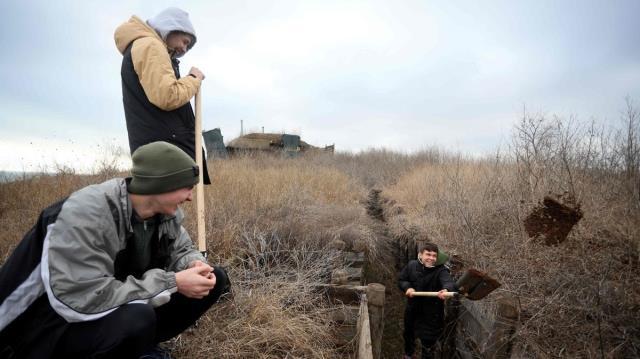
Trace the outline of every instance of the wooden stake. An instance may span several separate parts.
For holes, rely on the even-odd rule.
[[[197,228],[198,250],[206,257],[207,249],[206,251],[205,222],[204,193],[203,180],[203,161],[202,138],[201,100],[201,89],[199,89],[195,97],[195,150],[196,162],[199,168],[200,173],[199,177],[199,181],[196,187]]]

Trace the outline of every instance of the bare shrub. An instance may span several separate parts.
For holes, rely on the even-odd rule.
[[[444,160],[448,156],[447,152],[438,148],[433,147],[412,153],[401,153],[383,149],[370,149],[356,154],[348,153],[337,153],[333,158],[327,159],[330,165],[358,181],[367,188],[380,187],[392,184],[405,173],[419,164],[430,163],[438,163]]]
[[[127,171],[128,167],[127,165],[130,161],[130,156],[129,151],[113,143],[105,142],[101,145],[96,145],[100,150],[100,155],[96,161],[92,173],[102,179],[106,180],[108,179],[124,175]]]
[[[312,358],[342,357],[350,355],[353,346],[336,348],[337,335],[331,314],[337,306],[328,302],[318,285],[328,281],[336,252],[329,247],[332,240],[339,239],[351,245],[356,242],[365,243],[369,255],[377,254],[377,236],[370,230],[369,221],[361,202],[366,192],[360,184],[320,158],[294,159],[255,156],[223,161],[210,161],[214,185],[205,187],[207,239],[211,262],[227,267],[232,283],[233,297],[216,306],[201,320],[197,329],[183,335],[171,343],[178,357],[272,358],[285,357]],[[13,247],[33,224],[41,210],[49,204],[86,185],[102,181],[106,172],[93,176],[82,176],[66,172],[52,176],[42,176],[0,184],[0,222],[11,235],[3,236],[1,246],[2,262],[9,255]],[[187,212],[186,226],[190,233],[195,233],[195,205],[191,202],[184,207]]]
[[[274,233],[266,233],[254,228],[253,231],[242,233],[240,242],[244,250],[229,258],[229,272],[233,282],[233,301],[224,301],[212,309],[200,322],[198,330],[184,335],[176,342],[175,354],[191,358],[279,358],[283,357],[312,358],[338,357],[344,355],[335,345],[335,324],[331,321],[329,301],[317,289],[317,284],[325,281],[331,270],[331,264],[338,256],[338,252],[308,248],[301,238],[283,238]]]
[[[359,202],[363,192],[358,183],[331,167],[316,166],[302,159],[290,160],[267,157],[255,158],[246,157],[228,161],[212,161],[213,185],[206,187],[205,198],[207,213],[207,232],[208,244],[213,253],[230,254],[238,247],[237,241],[241,232],[246,228],[279,229],[279,233],[285,236],[307,231],[307,235],[322,236],[329,242],[332,238],[332,232],[347,224],[352,220],[366,219]],[[189,215],[187,223],[188,228],[195,229],[195,216]],[[349,216],[345,218],[331,214],[336,211]],[[193,205],[184,207],[189,211],[193,211]],[[306,223],[318,223],[317,227]],[[322,219],[328,216],[333,219]]]
[[[233,302],[214,307],[201,322],[201,329],[183,337],[194,350],[178,344],[177,353],[185,357],[271,358],[284,357],[315,358],[348,356],[353,347],[335,348],[338,336],[329,313],[336,309],[317,289],[319,284],[328,282],[337,254],[330,246],[336,238],[351,246],[356,242],[366,243],[367,254],[374,257],[379,250],[378,239],[369,227],[370,222],[361,203],[365,191],[356,181],[328,164],[320,157],[314,158],[286,159],[269,156],[251,155],[224,161],[210,161],[214,184],[205,188],[207,215],[207,241],[212,262],[226,265],[233,282]],[[189,213],[187,226],[191,234],[195,234],[193,204],[185,207]]]
[[[426,165],[407,174],[394,185],[385,189],[384,193],[403,207],[403,213],[390,218],[390,230],[399,235],[408,228],[422,228],[426,235],[447,249],[462,256],[469,265],[488,272],[503,284],[500,292],[517,296],[521,307],[521,320],[516,337],[518,357],[637,357],[640,353],[640,328],[637,324],[637,314],[640,297],[638,250],[640,215],[633,192],[637,173],[630,169],[634,152],[629,150],[638,137],[629,130],[607,131],[593,124],[585,126],[574,119],[551,118],[526,115],[515,129],[513,145],[508,153],[479,161],[457,160],[438,165]],[[575,195],[585,217],[572,229],[566,242],[550,247],[531,241],[524,231],[523,220],[532,210],[537,202],[550,193],[565,194]],[[635,113],[627,109],[624,120],[627,125],[635,121]],[[490,305],[492,295],[482,304]]]
[[[523,114],[508,150],[476,160],[434,149],[411,155],[382,150],[287,159],[259,155],[209,162],[214,184],[205,188],[207,240],[211,261],[226,266],[233,282],[233,298],[214,307],[200,322],[199,327],[172,342],[178,357],[274,358],[279,357],[348,357],[349,348],[334,348],[335,326],[328,313],[334,309],[314,288],[320,282],[326,281],[334,254],[330,243],[338,239],[347,247],[363,243],[374,264],[393,263],[390,245],[379,234],[395,238],[418,236],[432,240],[451,253],[459,255],[469,265],[485,271],[502,283],[501,294],[517,296],[522,315],[516,338],[518,357],[636,357],[640,355],[640,328],[637,323],[640,299],[640,229],[639,186],[640,134],[637,111],[629,99],[619,129],[553,116]],[[45,206],[90,183],[98,182],[112,173],[108,163],[98,176],[81,176],[66,168],[54,176],[44,175],[0,184],[0,222],[5,232],[0,243],[0,262],[5,259]],[[566,193],[574,197],[585,215],[560,245],[543,246],[529,239],[522,222],[544,195]],[[370,188],[382,188],[384,226],[368,218],[364,206]],[[196,234],[194,204],[186,205],[188,232]],[[396,268],[372,268],[378,272],[393,272]],[[484,299],[489,313],[494,296]]]

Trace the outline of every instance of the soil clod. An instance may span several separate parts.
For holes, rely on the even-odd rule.
[[[557,196],[558,200],[549,196],[545,196],[542,202],[538,204],[524,221],[524,225],[528,235],[532,238],[539,238],[543,239],[546,245],[556,245],[565,241],[569,233],[575,224],[583,217],[583,213],[579,206],[572,197]]]

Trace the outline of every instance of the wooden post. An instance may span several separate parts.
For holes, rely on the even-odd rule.
[[[372,344],[373,339],[370,330],[371,327],[369,315],[367,307],[368,307],[367,295],[365,293],[361,298],[359,314],[357,325],[358,338],[357,359],[371,359],[376,358],[372,352]]]
[[[197,164],[200,172],[199,177],[199,181],[196,186],[196,197],[197,219],[197,227],[198,249],[206,258],[207,249],[206,251],[205,222],[204,195],[203,178],[203,162],[202,139],[201,99],[201,87],[196,94],[195,99],[195,155]]]
[[[378,283],[372,283],[367,285],[367,294],[369,318],[371,335],[372,348],[373,358],[378,359],[381,357],[381,345],[384,326],[384,314],[385,292],[385,286]]]

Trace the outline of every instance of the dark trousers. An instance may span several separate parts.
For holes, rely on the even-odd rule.
[[[406,308],[404,319],[404,330],[403,334],[405,355],[411,356],[414,354],[416,347],[415,343],[416,339],[416,334],[420,341],[422,346],[421,350],[422,354],[422,359],[429,359],[433,358],[432,353],[432,349],[438,339],[439,335],[437,328],[433,333],[429,328],[425,328],[428,324],[424,322],[424,318],[409,307]],[[421,328],[416,328],[418,326]]]
[[[53,358],[137,358],[158,343],[173,338],[189,327],[217,301],[221,295],[228,291],[228,278],[222,270],[215,268],[214,272],[217,280],[216,285],[206,298],[200,299],[190,299],[179,293],[174,293],[168,303],[157,308],[147,304],[130,304],[122,306],[105,317],[92,321],[69,324],[57,343]]]

